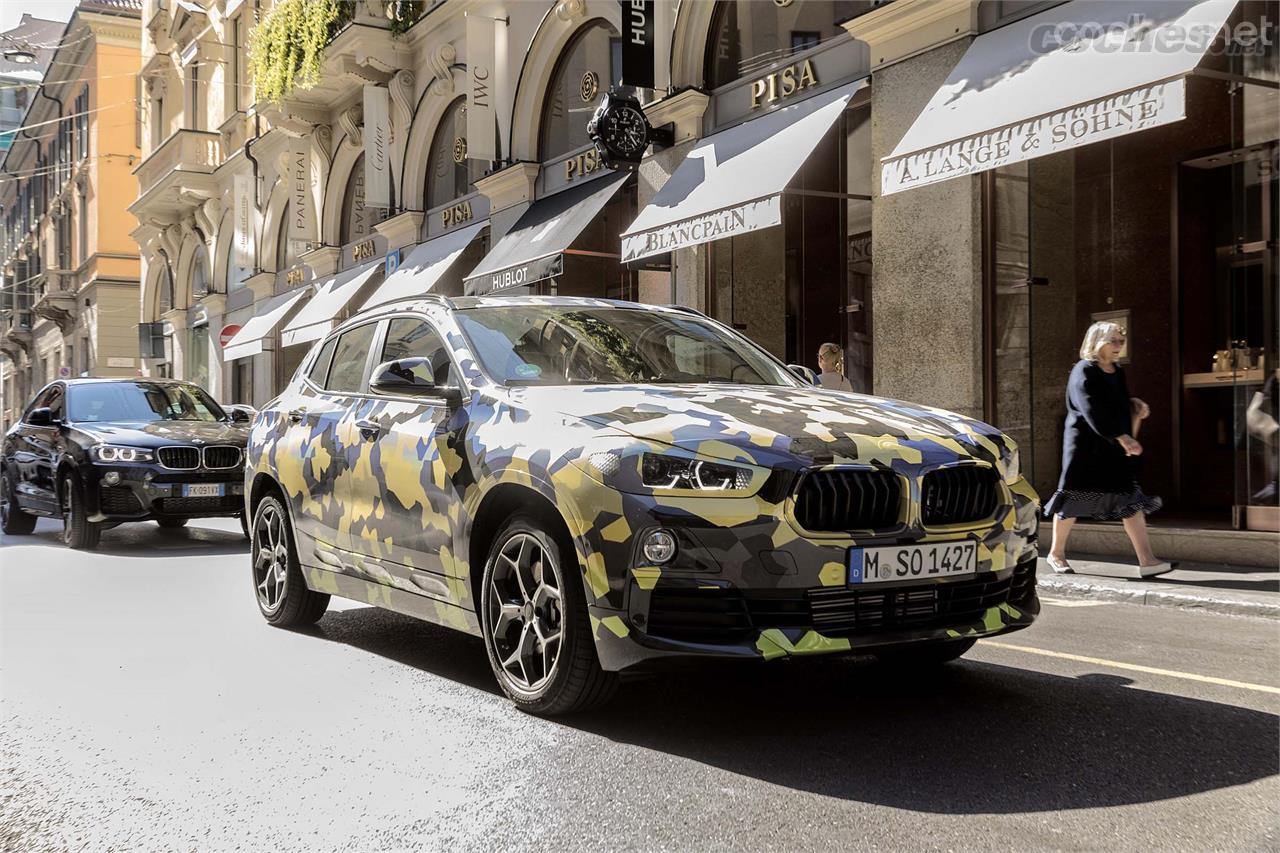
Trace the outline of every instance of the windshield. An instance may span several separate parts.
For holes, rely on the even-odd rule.
[[[727,383],[747,385],[795,386],[799,382],[754,346],[731,337],[712,324],[691,316],[626,308],[561,305],[486,306],[456,312],[456,317],[488,375],[506,385],[618,384],[645,383]]]
[[[172,420],[214,422],[227,419],[224,412],[204,390],[194,385],[142,382],[122,383],[94,383],[70,386],[68,394],[68,418],[74,422],[114,422]]]

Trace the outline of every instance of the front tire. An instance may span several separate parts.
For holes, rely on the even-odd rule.
[[[0,529],[7,535],[27,535],[33,532],[37,521],[36,517],[22,510],[18,505],[16,495],[7,471],[0,471]]]
[[[876,658],[882,663],[889,665],[910,668],[939,666],[958,659],[970,650],[977,643],[975,638],[938,641],[890,648],[875,652]]]
[[[278,627],[296,627],[312,624],[321,618],[329,605],[330,595],[309,590],[302,575],[291,525],[287,510],[277,496],[269,495],[260,502],[255,513],[251,539],[252,574],[256,597],[260,611],[267,622]]]
[[[184,517],[163,517],[156,519],[158,526],[164,529],[176,529],[184,527],[190,520]]]
[[[63,539],[65,544],[75,550],[94,550],[98,547],[102,528],[100,524],[88,520],[82,488],[74,474],[63,477],[60,491],[63,519]]]
[[[499,531],[486,561],[480,597],[482,626],[488,659],[501,689],[522,710],[545,717],[584,710],[607,702],[616,688],[616,676],[601,669],[591,633],[583,587],[574,553],[566,537],[553,534],[542,519],[529,515],[516,515]]]

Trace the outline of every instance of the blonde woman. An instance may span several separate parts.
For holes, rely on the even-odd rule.
[[[1076,519],[1121,520],[1136,552],[1142,577],[1162,573],[1172,567],[1152,554],[1144,517],[1160,508],[1161,499],[1145,495],[1136,482],[1134,460],[1144,450],[1133,434],[1151,411],[1144,401],[1129,396],[1123,368],[1117,363],[1126,341],[1123,328],[1111,322],[1096,322],[1088,328],[1080,349],[1080,359],[1073,368],[1067,384],[1067,414],[1064,427],[1062,472],[1057,490],[1045,506],[1045,514],[1053,518],[1053,542],[1046,562],[1057,572],[1073,571],[1066,558],[1067,539]]]
[[[838,344],[829,342],[821,345],[817,355],[819,368],[818,385],[827,390],[853,391],[850,381],[843,375],[843,354]]]

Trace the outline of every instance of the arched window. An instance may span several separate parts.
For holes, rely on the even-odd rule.
[[[712,90],[744,77],[750,76],[772,64],[846,32],[838,23],[870,9],[874,0],[797,0],[784,4],[759,0],[722,0],[717,5],[709,35],[705,71],[706,87]]]
[[[362,152],[356,161],[350,173],[344,193],[340,231],[340,244],[345,245],[374,235],[374,225],[382,221],[382,214],[378,209],[365,207],[365,179],[364,156]]]
[[[170,310],[175,307],[174,292],[174,283],[167,256],[160,252],[157,256],[160,268],[157,280],[157,315]]]
[[[424,191],[425,209],[429,210],[447,204],[453,200],[470,193],[473,182],[484,175],[484,162],[466,157],[466,97],[459,97],[449,107],[443,117],[432,141]]]
[[[607,22],[597,19],[587,24],[577,33],[559,61],[544,103],[540,127],[540,159],[545,161],[590,144],[586,127],[600,100],[611,86],[621,82],[621,41],[618,34]]]
[[[205,296],[209,291],[210,277],[208,251],[203,244],[197,248],[192,267],[191,291],[193,299]]]
[[[276,251],[276,271],[284,271],[293,265],[296,259],[296,254],[293,243],[289,238],[289,228],[290,205],[286,204],[282,212],[277,238]]]

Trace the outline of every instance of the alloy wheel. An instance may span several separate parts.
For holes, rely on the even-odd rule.
[[[275,506],[267,504],[259,515],[254,526],[253,545],[254,580],[259,604],[265,613],[272,614],[278,610],[283,602],[286,589],[289,556],[287,534],[283,516]]]
[[[7,526],[10,520],[11,504],[9,476],[6,472],[0,472],[0,522]]]
[[[63,482],[60,499],[63,521],[63,541],[70,544],[73,538],[73,515],[76,505],[74,494],[75,490],[73,483],[68,479]]]
[[[499,552],[491,573],[488,608],[491,637],[502,670],[513,686],[523,692],[533,693],[542,688],[554,675],[561,647],[563,614],[561,573],[552,556],[533,535],[521,532],[508,539]]]

